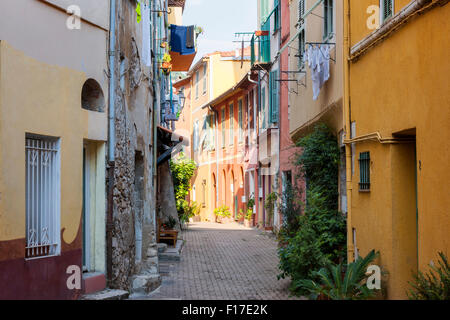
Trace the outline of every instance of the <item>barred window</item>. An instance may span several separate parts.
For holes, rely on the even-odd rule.
[[[359,161],[360,169],[360,175],[359,190],[362,191],[369,191],[370,189],[370,152],[362,152],[364,153],[360,153]]]
[[[394,10],[394,0],[380,0],[381,16],[381,22],[383,23],[391,17],[393,16]]]
[[[47,137],[31,135],[27,135],[25,149],[26,183],[25,188],[26,196],[26,258],[34,258],[55,255],[59,254],[60,250],[60,143],[58,138]]]

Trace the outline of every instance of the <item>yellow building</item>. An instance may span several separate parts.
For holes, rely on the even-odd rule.
[[[28,1],[20,6],[15,0],[0,1],[0,299],[37,299],[59,299],[76,298],[81,290],[71,290],[66,283],[68,276],[66,272],[70,266],[102,274],[106,274],[105,255],[105,142],[107,138],[107,103],[108,77],[103,70],[108,70],[107,61],[109,18],[109,0],[102,0],[93,5],[79,1],[72,2],[85,10],[78,30],[74,19],[66,11],[66,1]]]
[[[405,299],[412,272],[419,270],[426,271],[428,264],[437,261],[438,250],[450,255],[450,199],[448,192],[450,150],[449,146],[450,132],[450,64],[449,60],[450,6],[447,1],[413,0],[393,0],[389,1],[367,0],[350,1],[344,0],[344,119],[347,135],[346,139],[348,218],[348,249],[349,259],[365,255],[372,249],[380,251],[379,265],[387,273],[382,284],[389,299]]]
[[[209,103],[235,85],[250,69],[249,55],[245,57],[242,69],[240,49],[236,51],[222,52],[218,51],[204,56],[192,67],[188,74],[189,80],[182,80],[173,85],[177,90],[184,89],[187,97],[184,108],[176,125],[176,132],[190,137],[190,151],[191,157],[197,164],[198,168],[191,182],[190,200],[201,204],[200,216],[202,221],[214,221],[213,212],[218,202],[218,196],[216,184],[217,179],[216,164],[217,159],[214,132],[217,119],[209,107]],[[187,120],[189,123],[182,122]]]

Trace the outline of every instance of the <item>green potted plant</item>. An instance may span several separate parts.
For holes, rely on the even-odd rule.
[[[162,60],[161,69],[165,75],[167,75],[171,72],[172,66],[171,62],[171,58],[170,54],[166,53],[165,52]]]
[[[255,200],[254,200],[253,196],[250,196],[247,203],[247,210],[245,215],[244,224],[246,227],[250,227],[252,224],[253,214],[254,216],[253,208],[255,204]]]
[[[221,223],[225,222],[225,221],[231,217],[231,213],[228,206],[224,205],[220,207],[213,210],[216,218],[216,222]]]

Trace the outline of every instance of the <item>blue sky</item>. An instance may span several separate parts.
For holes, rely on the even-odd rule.
[[[183,16],[183,25],[194,25],[201,26],[204,30],[204,34],[199,36],[198,45],[198,51],[194,63],[200,59],[204,54],[216,51],[227,51],[240,48],[241,44],[231,42],[239,39],[234,37],[234,32],[255,32],[257,23],[257,0],[186,0],[185,10]]]

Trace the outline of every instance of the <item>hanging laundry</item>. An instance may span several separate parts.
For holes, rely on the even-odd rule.
[[[188,26],[186,32],[186,47],[189,48],[194,48],[195,46],[195,26]]]
[[[330,60],[329,48],[327,45],[321,46],[318,45],[316,46],[309,45],[305,53],[305,61],[310,69],[313,93],[313,101],[317,100],[321,89],[330,76],[329,71],[329,58]]]
[[[170,43],[171,51],[179,53],[182,55],[188,55],[193,54],[197,51],[195,51],[195,47],[189,48],[186,46],[187,40],[187,29],[189,29],[185,26],[170,25]]]

